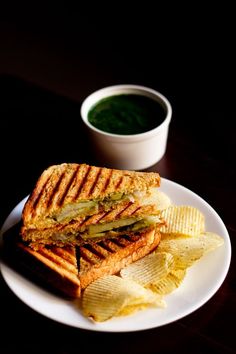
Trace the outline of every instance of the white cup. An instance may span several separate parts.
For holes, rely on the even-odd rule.
[[[100,164],[107,167],[130,170],[141,170],[150,167],[159,161],[165,153],[166,149],[169,125],[172,115],[172,108],[167,98],[157,91],[147,87],[136,85],[116,85],[103,88],[89,95],[83,102],[81,106],[81,116],[83,121],[89,130],[94,150],[94,154]],[[101,100],[110,96],[119,95],[123,95],[124,94],[135,94],[145,96],[157,101],[163,108],[165,112],[165,117],[161,124],[157,125],[155,128],[143,133],[128,135],[124,135],[109,133],[101,130],[92,125],[88,120],[88,113],[93,106]]]

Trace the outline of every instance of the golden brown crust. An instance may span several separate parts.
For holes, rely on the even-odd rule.
[[[16,245],[17,248],[15,256],[26,271],[38,281],[39,280],[46,284],[50,286],[50,288],[58,291],[62,294],[73,298],[81,296],[81,286],[78,274],[77,260],[75,254],[75,247],[69,247],[61,249],[57,247],[53,247],[53,249],[43,247],[36,251],[19,241]]]
[[[126,266],[148,254],[158,246],[161,237],[159,231],[151,230],[151,231],[144,233],[140,236],[136,236],[134,235],[129,238],[125,237],[121,237],[118,239],[114,239],[104,241],[89,247],[80,247],[80,252],[81,256],[80,261],[80,270],[79,275],[82,289],[86,288],[91,282],[105,275],[109,275],[117,273]]]
[[[152,187],[160,187],[160,177],[158,173],[152,172],[142,172],[119,170],[90,166],[85,164],[63,163],[64,164],[51,166],[43,172],[39,178],[31,195],[25,205],[22,215],[23,222],[26,227],[32,227],[36,228],[42,219],[46,223],[48,217],[48,225],[53,222],[52,216],[56,214],[62,207],[79,201],[88,200],[104,199],[114,193],[119,193],[128,194],[135,191],[146,190]]]
[[[81,291],[85,288],[93,281],[105,275],[118,273],[121,269],[148,254],[158,246],[161,236],[159,230],[152,230],[137,236],[134,235],[130,237],[124,236],[115,239],[107,240],[94,244],[87,245],[79,248],[77,252],[75,247],[68,247],[64,248],[56,247],[41,247],[36,251],[27,245],[20,241],[15,244],[17,249],[21,254],[21,260],[28,269],[30,268],[31,273],[53,287],[66,295],[75,298],[80,297]]]

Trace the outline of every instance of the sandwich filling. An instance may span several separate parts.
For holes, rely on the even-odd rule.
[[[45,244],[49,244],[61,246],[68,245],[82,245],[85,243],[95,242],[109,238],[115,238],[119,236],[126,235],[141,234],[149,230],[161,228],[160,227],[164,223],[157,215],[147,216],[143,216],[129,217],[107,222],[92,224],[82,227],[78,230],[76,227],[72,229],[65,227],[59,230],[54,228],[42,230],[32,229],[24,235],[24,241],[30,241],[31,245],[36,249],[41,245]]]
[[[119,193],[115,193],[108,197],[103,200],[89,200],[79,201],[78,203],[74,203],[68,204],[61,209],[60,212],[53,215],[52,218],[56,221],[60,223],[68,222],[79,217],[87,216],[97,214],[101,210],[107,211],[111,209],[116,207],[116,205],[122,202],[129,201],[135,201],[134,195],[126,195]]]
[[[53,214],[51,218],[55,221],[59,223],[66,223],[72,220],[80,217],[93,215],[99,213],[101,210],[106,211],[116,208],[118,204],[125,202],[139,202],[141,206],[150,202],[150,198],[155,199],[155,196],[158,192],[157,188],[151,188],[150,190],[139,192],[141,191],[135,191],[131,194],[118,193],[114,193],[107,197],[101,200],[97,199],[98,200],[86,200],[68,204],[61,208],[60,212]]]
[[[150,227],[156,224],[161,223],[161,221],[158,216],[149,216],[142,218],[130,218],[118,220],[113,221],[108,223],[93,225],[89,225],[86,230],[79,235],[84,239],[90,239],[99,237],[112,237],[113,235],[117,236],[117,234],[122,235],[120,234],[141,232]]]
[[[112,238],[124,235],[128,235],[136,233],[141,233],[149,229],[155,228],[163,225],[163,221],[159,217],[162,208],[160,194],[157,188],[151,188],[148,194],[140,193],[135,195],[136,198],[139,197],[139,202],[134,202],[130,201],[130,196],[123,195],[121,199],[117,199],[116,207],[106,212],[104,210],[89,216],[76,218],[78,208],[64,208],[59,218],[64,217],[67,222],[55,222],[56,226],[40,228],[23,228],[22,231],[23,240],[29,242],[36,244],[37,242],[41,244],[52,244],[63,245],[68,243],[72,245],[79,245],[84,243],[95,242],[101,239]],[[95,204],[90,204],[91,208]]]

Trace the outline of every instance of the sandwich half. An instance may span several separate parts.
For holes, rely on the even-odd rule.
[[[152,172],[140,172],[111,169],[80,164],[65,164],[51,166],[42,173],[31,195],[27,201],[23,210],[22,217],[23,225],[21,231],[22,239],[36,249],[43,245],[71,246],[100,241],[105,238],[118,237],[126,234],[131,235],[155,229],[157,224],[161,226],[162,222],[159,218],[160,211],[155,201],[158,188],[160,184],[160,177],[158,173]]]
[[[148,254],[158,246],[161,237],[159,231],[153,230],[142,233],[138,236],[121,236],[115,239],[107,239],[96,243],[83,245],[79,247],[75,246],[70,246],[60,247],[54,246],[50,247],[46,246],[42,246],[36,251],[23,242],[16,230],[10,230],[4,235],[5,247],[5,258],[9,261],[14,262],[14,265],[17,269],[22,271],[33,280],[50,289],[72,298],[76,298],[80,297],[82,291],[93,281],[105,275],[116,274],[124,267],[141,258]]]

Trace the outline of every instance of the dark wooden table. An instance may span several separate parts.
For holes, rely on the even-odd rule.
[[[1,277],[0,281],[0,304],[1,322],[0,353],[93,353],[97,351],[107,353],[234,353],[236,349],[233,321],[236,317],[236,270],[235,257],[234,252],[230,269],[224,282],[215,295],[204,305],[193,313],[173,323],[154,329],[131,333],[106,333],[87,331],[74,328],[55,322],[32,310],[19,300],[11,291]],[[96,164],[83,127],[80,122],[79,115],[82,93],[79,100],[66,98],[13,77],[3,76],[0,79],[1,182],[0,222],[2,224],[12,208],[30,192],[36,179],[43,169],[52,164],[64,162],[84,162]],[[165,93],[171,101],[173,108],[173,115],[166,154],[159,163],[148,169],[158,172],[165,177],[183,185],[200,195],[219,213],[229,232],[233,249],[236,245],[236,233],[235,152],[234,124],[223,104],[214,109],[205,102],[201,107],[196,99],[190,99],[192,94],[186,91],[189,100],[181,103],[181,99],[186,96],[175,93],[167,88]],[[193,107],[193,103],[198,103]]]

